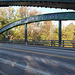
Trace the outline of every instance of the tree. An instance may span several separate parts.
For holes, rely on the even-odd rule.
[[[62,39],[65,40],[73,40],[75,31],[75,25],[72,23],[71,23],[65,28],[63,28],[62,33]]]
[[[39,11],[38,13],[36,9],[34,10],[31,9],[27,7],[20,7],[16,12],[15,16],[17,17],[14,17],[14,20],[21,19],[35,15],[39,14]],[[22,26],[15,27],[14,29],[14,33],[13,36],[14,34],[14,39],[24,39],[25,37],[25,27],[24,26],[26,25],[22,25]],[[33,28],[35,27],[32,28],[32,24],[34,26],[37,26],[37,23],[33,22],[35,23],[31,23],[27,25],[28,29],[28,39],[32,39],[33,37],[33,35],[32,37],[33,33],[32,34],[31,36],[32,29],[35,29]],[[35,33],[36,30],[34,30],[34,32]],[[35,34],[34,36],[36,36]],[[16,35],[16,36],[15,37],[15,35]]]
[[[43,25],[40,30],[41,35],[40,33],[41,37],[41,39],[44,40],[52,40],[53,38],[52,39],[53,35],[53,26],[51,21],[44,21]]]

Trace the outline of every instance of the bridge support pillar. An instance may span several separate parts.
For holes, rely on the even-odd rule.
[[[27,45],[27,24],[25,24],[25,45]]]
[[[59,47],[61,47],[61,20],[59,20]]]
[[[5,34],[5,41],[7,44],[8,40],[8,31],[6,29]]]

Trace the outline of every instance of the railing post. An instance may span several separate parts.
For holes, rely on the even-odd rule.
[[[8,31],[6,29],[5,34],[5,41],[7,44],[8,40]]]
[[[59,47],[61,47],[61,20],[59,20]]]
[[[51,40],[51,46],[53,46],[53,40]]]
[[[27,24],[25,24],[25,45],[27,45]]]
[[[64,39],[63,41],[63,48],[64,46]]]
[[[55,39],[54,41],[54,48],[55,46]]]
[[[52,45],[52,39],[51,41],[51,47]]]

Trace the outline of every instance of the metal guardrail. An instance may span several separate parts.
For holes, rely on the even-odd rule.
[[[29,44],[38,45],[50,46],[54,46],[58,47],[59,45],[59,41],[57,40],[28,40],[29,42]],[[75,48],[75,40],[62,40],[61,43],[61,47],[71,47]]]
[[[25,40],[21,39],[16,39],[12,40],[9,40],[6,42],[6,40],[0,40],[0,43],[10,43],[19,44],[24,44],[25,42]]]
[[[36,45],[49,46],[53,46],[58,47],[59,45],[59,40],[28,40],[28,44],[31,45]],[[61,43],[61,47],[70,47],[75,48],[75,40],[62,40]],[[8,43],[21,44],[25,44],[25,40],[21,39],[16,39],[12,40],[8,40],[7,44]],[[0,43],[5,43],[7,41],[3,40],[0,40]]]

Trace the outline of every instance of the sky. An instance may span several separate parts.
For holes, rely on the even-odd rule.
[[[71,10],[56,8],[58,9],[54,8],[50,8],[40,7],[30,7],[33,9],[37,9],[37,10],[42,12],[42,14],[52,13],[63,12],[75,12],[75,10]],[[72,21],[67,20],[69,21],[62,21],[62,26],[63,24],[65,28],[68,24],[73,23],[75,26],[75,20],[70,20]],[[59,24],[58,21],[53,21],[51,22],[55,25],[58,25]],[[18,6],[13,7],[16,9],[17,9],[20,7]]]
[[[31,7],[29,8],[36,9],[39,11],[42,11],[43,14],[50,13],[63,12],[75,12],[74,10],[61,9],[60,8],[56,9],[57,8],[51,8],[39,7]],[[18,6],[13,6],[13,8],[17,9],[21,7]]]

